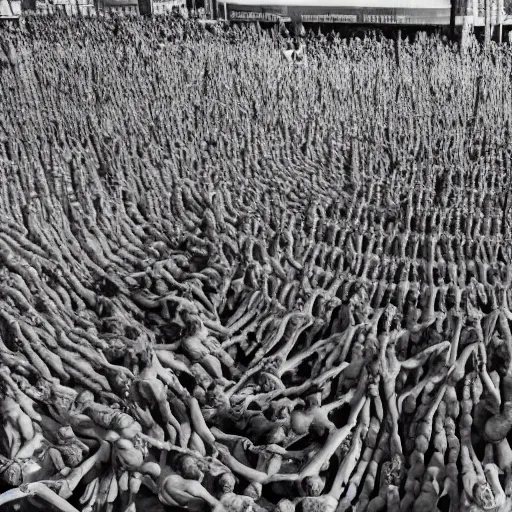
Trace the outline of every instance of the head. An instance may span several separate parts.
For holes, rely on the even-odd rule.
[[[492,507],[494,500],[494,496],[492,491],[488,483],[481,481],[483,482],[476,483],[473,488],[473,498],[476,504],[485,509]]]
[[[226,397],[224,389],[221,385],[214,383],[208,389],[206,393],[206,397],[208,405],[217,408],[225,406],[229,407],[229,401]]]
[[[315,393],[306,397],[305,402],[306,402],[306,406],[307,408],[311,408],[321,406],[321,393]]]
[[[115,428],[122,432],[122,436],[127,439],[132,439],[142,432],[142,428],[141,425],[128,415],[121,412],[116,418],[114,424]]]
[[[307,496],[316,497],[320,496],[325,486],[325,479],[319,476],[320,475],[311,476],[307,477],[302,480],[302,487]]]
[[[145,368],[149,366],[150,366],[153,361],[153,356],[154,352],[152,347],[148,346],[143,349],[139,355],[138,361],[141,368]]]
[[[3,472],[2,477],[5,482],[10,486],[17,487],[22,484],[23,478],[23,474],[22,469],[19,463],[14,461],[10,461],[5,465],[0,467],[0,472]]]
[[[492,340],[493,349],[489,358],[490,367],[495,370],[496,370],[500,377],[504,377],[508,372],[511,362],[511,356],[506,343],[505,343],[495,335]]]
[[[94,403],[94,396],[92,392],[85,390],[87,391],[83,391],[78,394],[75,400],[75,405],[78,410],[82,411],[86,409],[93,403]]]
[[[190,368],[196,380],[197,384],[205,390],[209,388],[213,384],[213,380],[207,372],[203,370],[201,366],[196,363]]]
[[[217,483],[217,486],[220,494],[225,494],[234,492],[236,484],[236,479],[232,473],[227,472],[219,476]]]
[[[285,430],[282,426],[278,426],[274,428],[267,434],[266,441],[269,444],[279,444],[283,442],[286,438],[286,434]]]
[[[293,502],[287,499],[282,499],[277,505],[275,510],[277,511],[275,512],[295,512],[295,506]]]
[[[268,393],[284,387],[279,377],[268,372],[261,372],[259,380],[259,384],[263,393]]]
[[[292,429],[296,434],[303,435],[307,434],[309,431],[310,421],[308,417],[302,408],[299,406],[292,411],[290,420],[290,424]]]
[[[275,412],[275,420],[279,421],[288,422],[290,419],[290,407],[287,405],[278,408]]]
[[[249,484],[243,492],[243,495],[251,498],[256,501],[260,499],[261,498],[261,494],[258,490],[253,484]]]
[[[191,456],[186,455],[181,459],[180,466],[180,471],[183,477],[201,482],[203,480],[204,476],[203,472],[199,468],[195,459]]]
[[[63,426],[58,429],[57,435],[58,439],[63,441],[68,440],[75,438],[75,436],[71,426]]]
[[[132,383],[132,379],[128,377],[127,373],[117,371],[113,371],[106,374],[113,389],[118,392],[118,394],[124,397],[128,397]]]

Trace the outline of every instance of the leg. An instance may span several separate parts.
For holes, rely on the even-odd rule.
[[[384,388],[389,411],[388,421],[390,424],[391,439],[390,437],[391,449],[391,455],[397,454],[402,455],[403,453],[402,445],[398,430],[399,415],[396,398],[396,394],[394,390],[394,379],[390,382],[384,381]]]
[[[174,426],[169,423],[166,423],[166,428],[169,435],[169,441],[172,445],[176,444],[176,441],[178,437],[178,433],[174,427]]]
[[[189,422],[185,423],[182,423],[181,426],[179,441],[180,441],[180,446],[183,448],[187,448],[187,447],[189,443],[192,432],[191,426]]]
[[[20,459],[27,459],[32,457],[35,451],[39,450],[43,446],[45,439],[41,433],[36,433],[27,443],[26,442],[17,453],[16,457]]]
[[[208,355],[203,358],[201,362],[202,366],[206,369],[211,376],[217,379],[223,379],[222,366],[218,359],[211,355]]]
[[[35,433],[34,426],[32,420],[25,413],[21,413],[18,418],[17,425],[18,429],[22,436],[25,441],[30,441],[34,437]]]
[[[16,428],[15,429],[11,422],[7,422],[4,426],[4,430],[5,436],[7,440],[7,445],[9,449],[9,453],[8,454],[10,459],[14,459],[19,451],[21,447],[21,438],[20,434]]]
[[[64,499],[51,490],[43,484],[39,482],[34,482],[18,488],[12,489],[0,495],[0,506],[1,506],[11,501],[33,496],[38,496],[58,510],[65,512],[78,512],[78,510]]]

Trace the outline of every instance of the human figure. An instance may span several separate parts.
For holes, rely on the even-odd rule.
[[[231,472],[226,472],[219,476],[216,482],[216,486],[218,490],[218,498],[222,504],[227,509],[232,512],[245,512],[250,509],[254,512],[265,512],[265,509],[259,506],[252,497],[245,495],[239,495],[235,493],[236,480],[234,476]]]
[[[167,453],[163,451],[160,461],[161,473],[156,482],[147,477],[142,481],[149,489],[158,494],[158,498],[165,506],[181,508],[194,512],[203,512],[205,504],[210,505],[212,512],[227,512],[225,508],[220,501],[208,492],[201,482],[204,475],[191,458],[182,459],[181,464],[181,469],[184,474],[183,476],[174,471],[166,462]]]
[[[56,434],[56,443],[49,448],[49,453],[56,468],[61,473],[65,470],[69,471],[77,466],[84,461],[84,454],[89,454],[89,447],[77,438],[70,426],[64,426],[59,428]]]
[[[137,403],[141,406],[156,404],[168,433],[171,444],[175,444],[177,437],[181,435],[181,428],[180,424],[171,411],[168,400],[167,393],[167,388],[158,377],[157,371],[153,363],[156,356],[152,349],[148,349],[142,359],[143,368],[134,382],[131,391]]]
[[[89,436],[99,439],[103,439],[102,435],[106,435],[106,439],[115,441],[120,437],[126,439],[133,439],[142,432],[142,427],[129,415],[111,407],[99,404],[94,401],[94,395],[89,391],[83,391],[76,396],[74,410],[65,416],[70,420],[74,422],[75,426],[71,423],[72,429],[82,428]],[[101,429],[94,429],[95,425]],[[81,418],[85,417],[85,421]]]
[[[353,389],[335,401],[327,404],[321,405],[321,393],[317,393],[310,395],[306,398],[306,406],[304,409],[300,404],[296,406],[291,415],[291,427],[294,432],[299,435],[304,435],[313,432],[321,436],[326,432],[331,433],[336,427],[329,418],[329,414],[336,409],[341,407],[345,404],[350,402],[354,395]]]
[[[439,353],[450,348],[450,342],[443,342],[427,348],[414,356],[404,361],[399,361],[396,354],[396,344],[397,332],[391,334],[386,332],[380,336],[381,345],[379,359],[381,366],[381,381],[383,385],[385,397],[388,407],[391,430],[392,455],[402,454],[402,446],[400,436],[398,430],[399,414],[396,396],[396,380],[399,374],[402,369],[409,370],[417,369],[425,363],[432,354]]]
[[[5,394],[1,397],[0,410],[0,416],[4,433],[4,442],[10,459],[15,459],[24,442],[28,442],[34,438],[35,434],[34,424],[29,416],[23,411],[18,403],[10,396]]]
[[[190,359],[193,363],[198,362],[204,367],[213,378],[220,382],[226,380],[223,375],[222,364],[224,364],[229,371],[236,373],[235,364],[233,360],[222,348],[219,342],[212,337],[199,316],[185,311],[182,316],[188,327],[188,332],[179,342],[179,346]]]

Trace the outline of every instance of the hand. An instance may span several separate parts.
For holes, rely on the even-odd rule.
[[[219,458],[221,460],[229,456],[230,456],[230,454],[229,450],[226,446],[219,443],[218,442],[217,447]]]
[[[286,449],[276,444],[270,444],[265,447],[266,451],[267,451],[271,453],[285,456],[287,453]]]
[[[483,343],[479,343],[479,348],[477,357],[478,359],[479,364],[483,366],[482,367],[481,369],[479,365],[478,371],[479,369],[480,373],[486,369],[487,361],[487,357],[486,348],[484,344]]]
[[[245,438],[244,438],[241,443],[244,450],[248,451],[252,451],[254,448],[254,444],[249,439]]]
[[[59,472],[63,477],[67,477],[71,472],[72,470],[71,468],[66,466]]]

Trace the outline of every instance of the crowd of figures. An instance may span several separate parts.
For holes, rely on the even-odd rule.
[[[18,500],[26,510],[51,506],[66,512],[169,510],[260,511],[508,511],[512,505],[512,348],[510,204],[512,92],[508,84],[512,55],[508,48],[493,47],[485,54],[474,45],[465,54],[435,38],[400,43],[371,39],[347,41],[315,35],[308,38],[306,68],[282,60],[283,43],[277,35],[238,28],[209,30],[185,20],[28,19],[24,28],[1,33],[0,108],[0,473],[4,486],[0,507]]]

